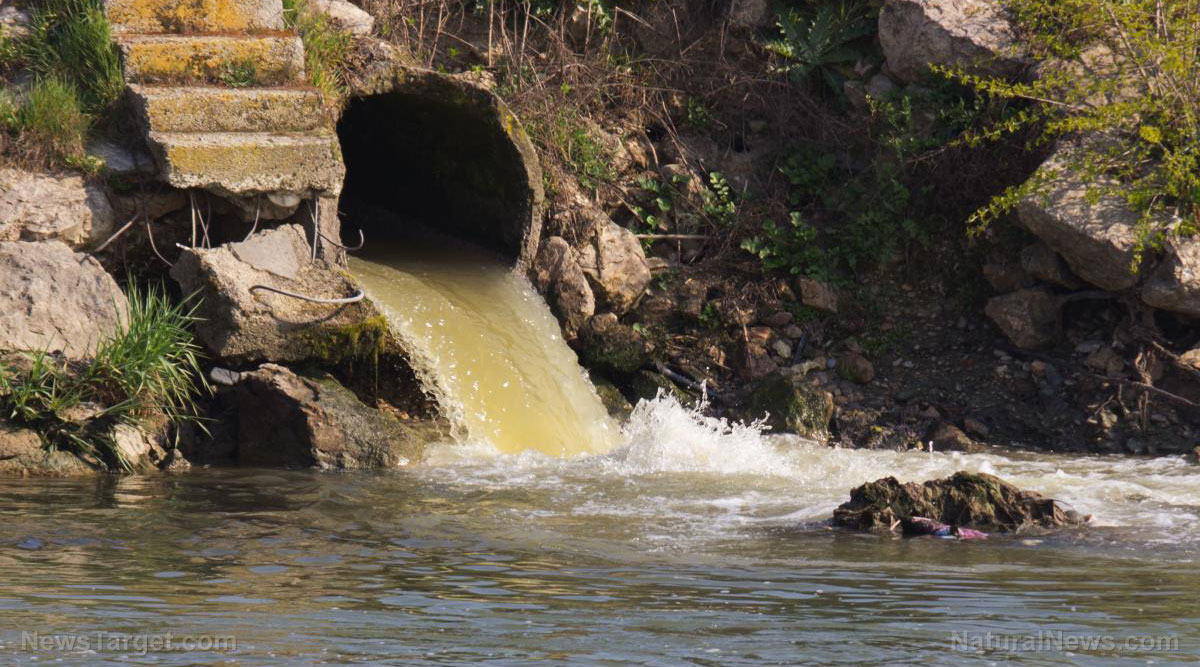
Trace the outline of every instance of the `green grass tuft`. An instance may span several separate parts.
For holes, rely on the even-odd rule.
[[[333,104],[340,104],[347,94],[344,79],[348,59],[352,45],[352,35],[335,27],[327,15],[310,7],[307,0],[283,0],[285,24],[300,34],[305,50],[306,68],[310,83],[320,91],[327,101]]]
[[[164,419],[175,424],[197,421],[195,400],[198,393],[208,388],[199,364],[200,352],[189,330],[194,321],[195,302],[173,304],[163,288],[142,289],[131,285],[127,320],[97,347],[91,360],[80,364],[68,363],[43,351],[28,353],[17,371],[0,364],[0,417],[37,431],[49,447],[60,448],[99,459],[112,469],[131,470],[133,462],[125,460],[113,440],[112,427],[122,423],[150,430]],[[82,421],[70,418],[71,411],[90,406],[91,417]]]

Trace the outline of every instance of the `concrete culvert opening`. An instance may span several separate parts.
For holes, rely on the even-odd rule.
[[[540,172],[531,143],[502,103],[487,90],[447,77],[430,75],[400,80],[393,90],[352,98],[337,127],[347,172],[340,207],[345,216],[342,233],[348,245],[356,244],[360,229],[367,240],[392,241],[412,233],[410,226],[425,226],[497,252],[514,263],[530,263],[537,248],[543,197]],[[393,215],[378,215],[380,209]]]

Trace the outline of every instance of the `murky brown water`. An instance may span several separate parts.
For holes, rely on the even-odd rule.
[[[328,474],[253,470],[197,471],[184,475],[78,481],[0,480],[0,620],[0,664],[58,661],[76,664],[532,664],[675,665],[826,664],[1193,664],[1200,660],[1200,531],[1197,527],[1200,470],[1179,460],[1069,459],[850,452],[716,428],[664,402],[643,410],[626,432],[630,444],[607,456],[577,459],[503,455],[481,444],[436,446],[429,464],[390,474]],[[959,468],[991,469],[1100,513],[1100,527],[1037,541],[1003,538],[982,543],[885,538],[830,531],[820,523],[852,484],[887,471],[915,479]],[[1055,637],[1165,638],[1168,650],[1010,651],[994,643],[1039,634],[1050,650]],[[97,631],[121,636],[234,637],[233,651],[96,650]],[[31,634],[93,637],[89,649],[30,651]],[[993,632],[992,651],[953,640],[978,641]]]

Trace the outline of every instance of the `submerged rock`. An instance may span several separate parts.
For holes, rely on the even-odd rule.
[[[94,258],[74,252],[63,243],[55,242],[0,242],[0,350],[43,350],[61,353],[70,360],[86,357],[102,338],[113,333],[126,314],[128,303],[124,294],[113,279]]]
[[[949,477],[920,483],[901,483],[892,476],[867,483],[852,490],[850,500],[834,510],[833,525],[863,530],[890,530],[920,517],[957,527],[968,527],[986,531],[1019,532],[1031,529],[1048,529],[1084,524],[1090,519],[1064,507],[1056,501],[1031,491],[1024,491],[992,475],[960,471]]]
[[[345,298],[359,291],[347,276],[322,260],[312,261],[310,247],[300,225],[287,225],[259,233],[247,240],[213,249],[186,249],[170,273],[186,293],[198,292],[201,300],[196,314],[202,319],[196,326],[197,336],[216,357],[234,362],[317,360],[331,363],[373,352],[386,336],[386,323],[369,303],[331,304],[309,302],[258,288],[262,286],[320,298]]]
[[[391,468],[415,463],[421,458],[425,444],[435,436],[432,430],[403,423],[386,413],[369,407],[329,375],[301,376],[280,365],[264,364],[254,371],[242,373],[233,395],[237,428],[237,457],[240,464],[328,469]]]

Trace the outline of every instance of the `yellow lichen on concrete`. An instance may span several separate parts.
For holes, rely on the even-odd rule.
[[[145,118],[149,126],[160,132],[210,132],[261,131],[292,132],[314,130],[331,124],[320,95],[316,90],[259,88],[234,89],[210,87],[177,88],[134,86],[134,96],[144,108]]]
[[[286,36],[231,37],[223,36],[200,36],[189,38],[177,38],[140,36],[122,42],[126,78],[133,81],[182,83],[187,82],[229,83],[233,78],[243,85],[274,85],[300,81],[304,74],[302,45],[298,37]]]
[[[168,179],[179,187],[192,187],[218,183],[227,188],[243,191],[338,191],[344,170],[336,137],[332,135],[273,135],[257,141],[240,139],[232,143],[224,143],[219,139],[230,135],[209,134],[213,140],[190,143],[176,143],[159,136],[169,168]]]
[[[283,27],[281,2],[277,0],[108,0],[106,11],[110,22],[121,31],[147,33],[236,32],[279,29]]]

